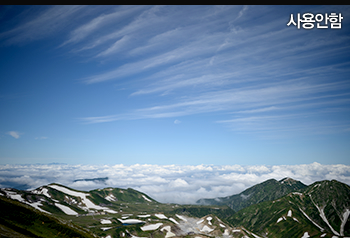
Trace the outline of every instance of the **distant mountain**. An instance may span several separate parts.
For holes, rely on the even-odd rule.
[[[235,211],[238,211],[246,207],[262,202],[267,201],[271,201],[279,198],[293,191],[299,190],[304,188],[307,186],[299,181],[294,180],[290,178],[285,178],[279,181],[271,179],[251,187],[238,194],[230,196],[211,199],[199,199],[196,203],[200,205],[226,205]]]
[[[301,192],[293,192],[279,199],[272,201],[268,201],[250,206],[239,211],[226,220],[232,225],[237,226],[242,226],[264,237],[339,237],[350,236],[350,224],[349,220],[350,208],[350,186],[333,180],[331,181],[323,181],[314,183],[307,187]]]
[[[77,179],[72,182],[85,181],[90,181],[104,183],[110,178],[106,177],[103,177],[105,178],[99,178],[85,179]]]

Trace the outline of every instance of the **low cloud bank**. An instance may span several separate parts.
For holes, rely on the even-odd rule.
[[[219,166],[209,165],[199,165],[195,166],[187,165],[153,165],[145,164],[125,165],[121,164],[113,165],[73,165],[61,164],[31,165],[0,165],[0,187],[13,187],[21,189],[34,189],[40,186],[55,182],[77,189],[87,191],[92,189],[108,187],[131,188],[141,191],[147,194],[160,202],[165,202],[185,204],[194,203],[201,198],[210,198],[227,196],[239,193],[245,189],[271,178],[279,180],[286,177],[290,177],[300,181],[308,185],[316,181],[334,179],[350,185],[350,166],[341,164],[335,165],[323,165],[315,162],[311,164],[266,166],[264,165],[252,166],[230,165]],[[94,180],[90,178],[109,178],[107,179],[98,179]]]

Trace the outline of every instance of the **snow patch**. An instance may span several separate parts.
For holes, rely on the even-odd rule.
[[[323,231],[325,230],[321,227],[310,218],[299,206],[299,209],[308,220],[309,220],[322,231]]]
[[[163,214],[156,214],[154,215],[160,219],[169,219]]]
[[[186,222],[187,222],[187,219],[180,215],[176,214],[177,217],[182,220]]]
[[[87,208],[90,209],[102,210],[106,209],[106,208],[99,206],[93,203],[88,199],[86,197],[91,195],[87,193],[78,192],[68,189],[67,188],[56,185],[49,185],[50,187],[62,192],[69,195],[77,197],[80,197]]]
[[[228,236],[229,234],[229,230],[227,229],[226,228],[223,234],[223,235]]]
[[[204,225],[202,229],[199,231],[204,232],[208,232],[208,233],[214,230],[215,229],[210,228],[206,225]]]
[[[55,203],[55,206],[61,209],[65,214],[70,215],[78,215],[78,213],[70,208],[64,205],[57,203]]]
[[[52,213],[46,211],[46,210],[41,209],[39,206],[43,206],[42,205],[40,201],[38,202],[33,203],[25,202],[25,203],[37,209],[42,212],[44,212],[50,214]]]
[[[13,191],[9,191],[5,189],[1,190],[4,191],[6,193],[7,197],[9,197],[14,200],[16,200],[29,205],[42,212],[49,213],[47,214],[51,214],[51,213],[46,211],[46,210],[41,209],[39,206],[43,206],[42,205],[40,201],[32,203],[28,202],[23,198],[22,199],[22,195],[18,194],[17,193]]]
[[[80,192],[78,192],[71,190],[67,188],[56,185],[49,185],[49,187],[50,187],[57,190],[69,195],[82,198],[82,199],[86,197],[86,196],[90,194],[88,194]]]
[[[310,237],[308,233],[309,232],[305,232],[301,238],[306,238]]]
[[[101,219],[100,223],[103,224],[112,224],[112,221],[111,221],[107,219]]]
[[[162,231],[166,230],[167,232],[165,236],[165,238],[167,238],[175,236],[175,234],[171,232],[171,227],[170,226],[166,226],[162,228],[161,231]]]
[[[147,201],[149,202],[153,202],[149,199],[144,195],[141,196]]]
[[[135,224],[144,223],[146,222],[136,219],[129,219],[123,220],[118,218],[119,221],[124,224]]]
[[[108,208],[107,208],[99,206],[95,204],[86,197],[91,195],[90,194],[81,192],[77,192],[57,185],[49,185],[49,187],[50,187],[57,190],[69,195],[77,197],[80,197],[82,201],[85,205],[87,209],[105,210],[110,213],[118,213]]]
[[[251,236],[252,235],[256,238],[262,238],[260,237],[255,234],[251,232]]]
[[[299,192],[294,192],[291,194],[296,195],[302,196],[303,194]]]
[[[118,213],[119,212],[109,209],[104,209],[104,211],[109,213],[114,214]]]
[[[211,225],[213,224],[211,222],[212,218],[212,217],[207,217],[208,224]]]
[[[199,224],[203,222],[205,220],[203,219],[200,220],[196,223]]]
[[[323,220],[329,227],[334,234],[339,236],[340,235],[337,231],[336,232],[333,228],[329,223],[324,213],[324,207],[326,206],[321,207],[321,208],[315,203],[314,202],[311,196],[311,194],[309,195],[314,205],[315,205],[319,212],[321,217]]]
[[[5,192],[7,196],[14,200],[17,200],[21,202],[26,203],[25,199],[22,198],[22,195],[18,194],[17,193],[12,191],[8,191],[4,189],[3,191]]]
[[[146,218],[152,216],[150,215],[136,215],[141,218]]]
[[[288,217],[292,217],[292,212],[293,211],[289,210],[287,215]]]
[[[74,198],[68,197],[66,194],[65,197],[65,201],[70,204],[74,203],[72,204],[78,204],[78,203]]]
[[[40,188],[36,190],[32,190],[31,192],[35,194],[42,194],[46,196],[47,197],[51,198],[50,194],[48,193],[48,189],[46,188]]]
[[[51,198],[50,194],[48,193],[48,189],[47,188],[43,188],[41,192],[43,192],[41,193],[47,197]]]
[[[155,230],[157,229],[164,224],[162,223],[157,223],[155,224],[146,225],[140,228],[142,229],[140,230],[145,231]]]
[[[169,220],[175,223],[176,224],[180,224],[173,218],[169,218]]]
[[[347,208],[343,214],[343,218],[341,218],[342,224],[341,222],[340,235],[343,236],[344,236],[344,228],[350,214],[350,210],[348,209]]]
[[[114,228],[112,227],[102,227],[101,230],[104,231]],[[107,238],[107,237],[106,236],[106,238]]]
[[[104,198],[109,201],[117,201],[116,197],[112,194],[109,195]]]
[[[225,228],[225,225],[224,225],[220,223],[219,225],[221,225],[219,226]]]

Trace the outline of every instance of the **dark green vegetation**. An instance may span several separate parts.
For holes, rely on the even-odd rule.
[[[48,185],[29,192],[12,189],[0,189],[2,205],[1,210],[5,207],[8,215],[0,217],[0,237],[54,237],[59,233],[59,237],[91,237],[90,232],[99,237],[146,237],[159,238],[176,236],[181,237],[220,237],[224,236],[239,237],[328,237],[343,237],[350,236],[350,186],[334,180],[317,182],[309,186],[289,178],[278,181],[272,179],[256,185],[236,195],[218,199],[200,199],[212,205],[185,205],[160,203],[145,194],[133,189],[107,188],[94,190],[87,192],[79,191],[57,184]],[[23,202],[10,200],[6,196]],[[52,214],[42,213],[36,209],[47,212]]]
[[[0,196],[0,209],[1,213],[0,220],[0,237],[49,237],[93,237],[93,235],[72,223],[64,220],[60,220],[54,217],[41,212],[25,204],[7,198],[3,196]]]
[[[279,198],[291,192],[302,189],[307,186],[299,181],[294,180],[290,178],[286,178],[279,181],[271,179],[247,189],[239,194],[233,195],[231,196],[212,199],[201,199],[197,201],[197,204],[206,205],[226,205],[235,211],[238,211],[248,206],[266,201],[271,201]]]
[[[232,217],[228,218],[228,222],[237,226],[243,226],[259,235],[274,234],[267,237],[302,237],[306,231],[311,236],[319,237],[323,234],[327,234],[323,237],[344,236],[350,236],[350,224],[348,215],[350,207],[350,186],[333,180],[331,181],[323,181],[314,183],[302,190],[302,192],[294,192],[274,201],[268,201],[250,206],[235,213]]]
[[[223,220],[227,220],[225,219],[233,215],[233,210],[226,206],[210,206],[186,205],[180,205],[182,206],[178,206],[172,210],[173,215],[174,214],[181,214],[189,216],[197,217],[201,217],[205,216],[209,214],[212,214],[216,216],[221,218]]]

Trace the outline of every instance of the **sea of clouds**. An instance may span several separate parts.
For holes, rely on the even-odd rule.
[[[291,165],[277,165],[273,166],[261,165],[253,166],[231,165],[222,165],[218,166],[212,165],[163,165],[145,164],[125,165],[121,164],[111,165],[80,165],[58,164],[12,165],[0,165],[0,187],[11,187],[30,190],[45,185],[52,183],[59,183],[70,187],[76,189],[87,191],[98,188],[110,187],[131,188],[141,191],[160,202],[164,202],[186,204],[194,203],[201,198],[211,198],[228,196],[239,193],[248,188],[256,184],[272,178],[278,180],[288,177],[298,180],[308,185],[316,181],[334,179],[350,185],[350,166],[341,164],[335,165],[323,165],[315,162],[311,164]],[[95,180],[85,181],[80,179],[107,178],[109,179],[102,181]]]

